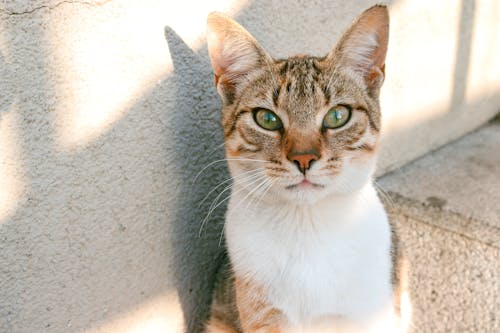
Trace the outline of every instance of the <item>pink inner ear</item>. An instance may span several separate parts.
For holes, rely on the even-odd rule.
[[[372,55],[373,63],[374,66],[377,66],[383,73],[385,70],[385,59],[387,51],[387,46],[388,42],[387,40],[388,34],[387,27],[383,27],[382,29],[377,30],[376,37],[378,45],[376,49],[374,51]]]
[[[260,46],[250,33],[230,18],[220,13],[213,13],[209,15],[207,22],[207,44],[212,66],[214,71],[216,84],[220,85],[231,86],[237,85],[246,74],[255,69],[261,64],[263,59],[268,57],[264,50]]]
[[[207,38],[208,48],[215,77],[216,84],[222,82],[225,84],[231,84],[239,76],[247,71],[257,62],[255,58],[255,49],[252,53],[252,48],[247,41],[245,44],[245,41],[226,34],[221,35],[211,32]]]
[[[220,76],[224,71],[226,66],[223,64],[223,60],[222,55],[223,44],[218,35],[213,32],[209,32],[207,36],[207,44],[210,57],[215,76],[217,81]]]
[[[344,35],[338,48],[342,62],[345,66],[350,67],[363,76],[366,82],[369,86],[378,82],[384,78],[385,64],[385,58],[387,50],[388,34],[388,17],[387,8],[380,6],[376,6],[365,11]]]
[[[354,66],[358,67],[363,71],[369,71],[374,66],[380,69],[384,66],[387,47],[387,43],[386,39],[380,31],[373,31],[378,27],[363,26],[360,30],[355,32],[352,37],[352,41],[347,40],[345,47],[347,55]]]

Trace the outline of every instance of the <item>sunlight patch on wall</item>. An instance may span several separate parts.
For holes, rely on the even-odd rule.
[[[113,2],[106,5],[117,7],[103,11],[98,8],[80,8],[76,6],[57,8],[65,11],[63,20],[54,20],[47,34],[47,38],[65,47],[54,47],[55,54],[51,66],[53,71],[59,72],[62,78],[57,84],[56,90],[62,93],[57,110],[58,125],[56,124],[59,139],[58,146],[63,150],[70,150],[88,144],[113,127],[113,125],[127,114],[133,106],[140,102],[142,96],[150,91],[171,73],[172,65],[164,32],[165,26],[170,26],[193,50],[200,50],[205,42],[204,32],[207,14],[214,10],[221,10],[233,14],[244,8],[245,1],[179,1],[141,1]]]
[[[96,9],[84,9],[76,6],[60,8],[66,18],[62,20],[55,20],[47,34],[48,38],[57,39],[64,47],[57,49],[51,66],[53,71],[61,71],[62,80],[55,89],[62,94],[57,111],[58,121],[57,128],[60,148],[69,149],[84,145],[98,137],[102,132],[110,129],[114,123],[126,114],[127,106],[135,104],[144,90],[150,87],[167,74],[170,68],[168,49],[162,34],[163,28],[160,22],[150,19],[136,19],[139,14],[112,3],[117,8],[101,12]],[[72,22],[69,28],[67,21]]]
[[[383,118],[383,129],[385,133],[399,132],[425,125],[434,119],[446,117],[467,118],[468,114],[463,108],[472,103],[477,103],[479,99],[489,99],[500,93],[500,63],[497,58],[500,53],[500,4],[491,0],[476,0],[474,8],[474,27],[470,27],[472,36],[471,45],[459,45],[460,42],[467,43],[467,36],[459,36],[463,7],[462,2],[401,1],[390,7],[391,13],[391,33],[386,73],[387,79],[382,89],[381,98]],[[464,84],[466,95],[461,105],[451,105],[453,96]],[[469,64],[456,64],[456,60],[461,61],[468,60]],[[415,17],[419,20],[408,20],[408,17]],[[470,51],[470,57],[461,53]],[[450,110],[450,106],[461,110]],[[447,114],[455,111],[453,116]],[[459,72],[467,69],[466,73]]]
[[[162,295],[158,296],[151,300],[141,304],[138,308],[119,315],[118,318],[114,318],[99,328],[86,331],[86,333],[107,333],[111,332],[132,333],[169,333],[182,332],[184,324],[182,311],[176,293],[167,293]]]
[[[8,111],[4,111],[0,116],[0,224],[15,212],[24,193],[23,171],[20,159],[22,155],[19,146],[20,138],[17,132],[19,126],[17,116],[17,108],[14,104]]]
[[[500,94],[500,62],[498,57],[500,54],[500,3],[495,0],[477,0],[476,8],[471,49],[472,51],[469,73],[470,83],[466,92],[466,101],[475,100],[488,94],[495,95]]]
[[[399,1],[390,7],[391,23],[390,38],[386,72],[387,78],[381,93],[381,102],[384,118],[383,130],[390,131],[425,121],[447,111],[452,94],[454,74],[454,63],[449,59],[454,59],[457,47],[458,22],[460,14],[459,2],[437,2],[429,0],[423,1]],[[411,16],[419,19],[410,20]]]
[[[407,332],[408,330],[412,325],[412,305],[410,299],[410,297],[408,291],[404,291],[401,296],[401,328],[403,328],[403,332]]]

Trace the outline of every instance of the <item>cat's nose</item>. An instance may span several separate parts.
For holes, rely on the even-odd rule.
[[[307,152],[300,152],[292,153],[287,156],[288,159],[297,165],[298,169],[303,173],[305,174],[306,170],[308,170],[311,166],[313,162],[319,159],[319,154],[315,152],[311,152],[309,151]]]

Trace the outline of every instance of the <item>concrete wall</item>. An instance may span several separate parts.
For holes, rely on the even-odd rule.
[[[194,181],[195,175],[211,162],[223,158],[218,99],[214,90],[204,37],[205,15],[213,9],[229,13],[247,27],[271,54],[280,57],[296,53],[325,54],[348,23],[374,1],[296,1],[230,0],[138,1],[4,0],[0,2],[0,332],[163,332],[194,331],[205,315],[218,254],[224,204],[217,209],[202,230],[201,223],[216,193],[200,204],[207,192],[229,176],[223,163],[213,163]],[[499,0],[425,1],[397,0],[390,2],[392,24],[386,83],[383,90],[384,138],[379,175],[472,130],[493,116],[500,107],[500,6]]]

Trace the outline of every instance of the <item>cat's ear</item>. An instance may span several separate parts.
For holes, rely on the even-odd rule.
[[[215,76],[215,82],[217,86],[221,85],[232,90],[243,78],[247,74],[271,59],[251,34],[236,22],[224,14],[214,12],[209,14],[207,21],[207,40],[208,50]]]
[[[333,57],[342,67],[347,67],[363,78],[366,84],[369,89],[380,88],[385,75],[385,59],[388,45],[389,29],[389,14],[386,6],[382,5],[375,5],[361,14],[358,18],[344,34],[329,56]]]

